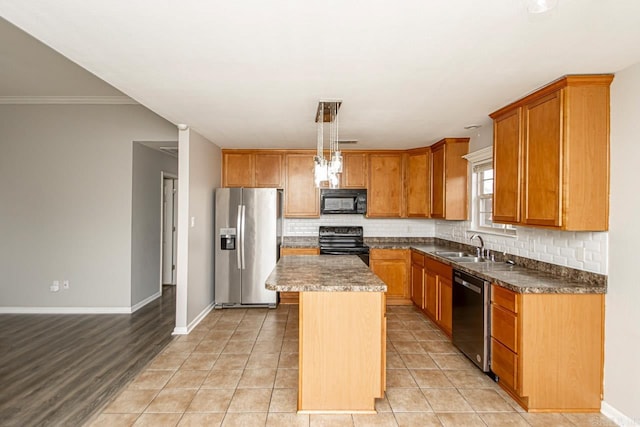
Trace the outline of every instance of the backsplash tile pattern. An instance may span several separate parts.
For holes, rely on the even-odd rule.
[[[317,236],[319,225],[332,226],[363,226],[364,237],[435,237],[436,221],[427,219],[370,219],[360,215],[323,215],[319,218],[303,219],[284,218],[284,236]]]
[[[608,270],[607,260],[608,244],[608,232],[576,232],[549,230],[525,227],[517,227],[517,237],[509,237],[479,233],[483,237],[486,247],[493,251],[502,252],[522,257],[601,274],[607,274]],[[474,233],[469,231],[470,221],[451,221],[437,220],[435,237],[461,243],[470,244],[469,238]]]
[[[507,237],[480,233],[483,237],[486,247],[493,251],[502,252],[544,262],[600,274],[608,274],[608,232],[577,232],[549,230],[525,227],[517,227],[517,237]],[[319,225],[339,226],[343,225],[363,226],[365,237],[434,237],[470,245],[469,238],[473,233],[468,231],[470,227],[470,221],[454,221],[419,219],[369,219],[359,215],[324,215],[319,218],[303,219],[284,218],[284,235],[294,237],[317,236]]]

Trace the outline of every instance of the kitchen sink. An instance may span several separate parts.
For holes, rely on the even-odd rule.
[[[464,263],[477,263],[484,262],[487,260],[486,259],[475,256],[469,255],[464,255],[466,256],[456,257],[445,257],[448,259],[455,262]]]
[[[442,257],[447,258],[454,258],[465,257],[472,256],[467,253],[463,252],[443,251],[436,251],[435,254]]]

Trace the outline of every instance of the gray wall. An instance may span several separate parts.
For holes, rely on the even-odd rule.
[[[178,159],[169,155],[143,145],[134,141],[133,146],[132,242],[131,256],[131,302],[132,306],[159,292],[160,284],[161,248],[161,210],[162,196],[161,177],[163,171],[178,176]],[[177,130],[175,136],[177,140]]]
[[[195,132],[191,130],[190,135],[189,166],[189,216],[195,218],[195,226],[189,229],[189,270],[187,316],[187,324],[191,323],[198,315],[214,301],[213,293],[214,285],[214,244],[213,225],[214,189],[221,186],[221,149]]]
[[[214,192],[221,184],[221,149],[191,129],[179,131],[179,143],[180,157],[179,162],[178,241],[177,288],[176,323],[175,334],[186,334],[213,305],[214,259],[213,220]]]
[[[0,105],[0,298],[1,307],[131,307],[132,159],[132,141],[176,140],[176,128],[171,124],[140,105]],[[48,286],[54,279],[71,281],[71,290],[51,293]]]
[[[640,223],[637,216],[640,211],[640,198],[638,194],[638,160],[640,156],[640,144],[638,139],[640,134],[640,62],[616,74],[611,87],[611,183],[609,240],[610,246],[608,290],[606,297],[605,366],[605,388],[604,399],[607,404],[636,421],[640,420],[640,407],[637,400],[640,395],[640,367],[637,360],[640,349],[640,311],[637,306],[640,301],[640,281],[638,277],[637,247],[640,240]]]

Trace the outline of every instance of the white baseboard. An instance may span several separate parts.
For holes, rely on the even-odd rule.
[[[619,426],[629,427],[640,426],[640,424],[638,421],[631,418],[619,411],[608,403],[603,401],[601,405],[601,413],[613,421]]]
[[[214,302],[211,302],[190,324],[186,327],[175,327],[172,335],[187,335],[211,312],[214,307]]]
[[[130,312],[133,313],[146,305],[151,302],[158,298],[162,295],[160,291],[158,291],[158,292],[143,300],[136,304],[131,307]]]
[[[161,292],[158,292],[143,300],[131,307],[0,307],[0,314],[130,314],[138,310],[161,296]]]
[[[0,307],[0,314],[131,314],[131,307]]]

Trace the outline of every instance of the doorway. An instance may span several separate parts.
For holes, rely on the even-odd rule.
[[[176,285],[177,244],[178,181],[177,177],[162,171],[162,210],[161,214],[162,218],[161,243],[161,272],[160,289],[162,293],[162,285]]]

